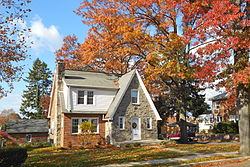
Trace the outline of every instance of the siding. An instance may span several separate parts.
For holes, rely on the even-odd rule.
[[[107,111],[108,109],[108,108],[113,100],[114,96],[115,98],[116,90],[111,90],[105,89],[107,90],[99,89],[94,89],[76,88],[71,88],[70,93],[71,91],[72,97],[71,102],[72,106],[72,110],[79,111]],[[93,105],[77,104],[77,92],[80,90],[94,91],[94,103]]]

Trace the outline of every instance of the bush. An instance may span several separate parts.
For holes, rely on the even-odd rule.
[[[9,166],[17,167],[21,166],[22,162],[23,164],[27,158],[28,154],[27,156],[27,149],[23,148],[9,148],[7,149],[0,149],[0,166],[3,167],[11,167]]]
[[[162,146],[166,145],[168,143],[165,141],[161,141],[159,144]]]
[[[9,141],[5,143],[6,148],[15,148],[19,146],[15,143],[11,141]]]
[[[239,132],[238,122],[234,123],[235,122],[221,122],[219,123],[215,126],[214,127],[213,131],[215,132],[213,133],[222,134],[238,134]]]
[[[52,144],[48,142],[28,142],[30,143],[26,143],[20,144],[21,147],[28,148],[36,148],[51,147],[52,145]]]
[[[131,148],[132,146],[132,144],[125,144],[126,149],[127,148]]]
[[[140,147],[141,145],[141,143],[134,143],[133,146],[136,147]]]

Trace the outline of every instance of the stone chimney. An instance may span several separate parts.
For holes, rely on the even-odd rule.
[[[65,73],[65,62],[64,64],[63,60],[58,60],[57,63],[56,67],[56,71],[58,76],[58,78],[60,81],[63,77]]]

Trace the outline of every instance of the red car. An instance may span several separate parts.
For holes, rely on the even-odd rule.
[[[179,140],[181,136],[181,134],[179,130],[177,133],[171,134],[167,136],[169,140]],[[187,131],[188,135],[188,139],[191,140],[195,137],[195,132],[190,130]]]

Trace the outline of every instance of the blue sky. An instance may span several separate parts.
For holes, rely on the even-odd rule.
[[[34,43],[29,50],[31,57],[20,64],[25,64],[24,73],[24,77],[26,77],[30,68],[32,67],[33,61],[37,58],[39,58],[46,63],[47,63],[52,72],[54,72],[55,66],[55,58],[54,51],[60,48],[64,36],[71,34],[76,34],[80,42],[82,42],[86,36],[88,28],[81,22],[81,18],[73,12],[80,4],[81,0],[32,0],[31,4],[29,5],[31,10],[32,10],[28,18],[25,20],[26,22],[24,26],[31,28],[30,38]],[[8,94],[8,96],[0,99],[0,111],[7,109],[13,108],[18,113],[21,101],[21,96],[25,87],[25,82],[21,81],[14,84],[14,89],[12,93]]]

